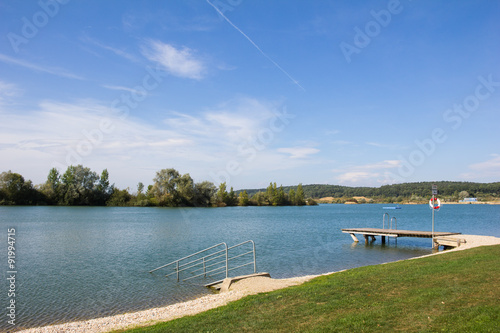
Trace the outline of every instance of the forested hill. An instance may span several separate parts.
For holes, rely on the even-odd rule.
[[[303,185],[303,189],[305,197],[319,198],[328,197],[332,197],[336,198],[361,196],[373,198],[383,197],[388,198],[392,197],[397,198],[406,198],[417,197],[428,198],[431,194],[431,189],[433,184],[437,185],[439,196],[453,198],[458,200],[460,193],[466,192],[471,197],[493,197],[500,198],[500,182],[488,183],[461,182],[445,181],[439,182],[423,182],[386,185],[379,187],[352,187],[336,185],[323,185],[319,184]],[[245,189],[249,196],[259,192],[265,192],[267,189]],[[287,193],[292,189],[296,190],[298,186],[283,186],[284,191]]]

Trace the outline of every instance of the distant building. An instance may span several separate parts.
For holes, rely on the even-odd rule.
[[[459,201],[461,202],[477,202],[477,198],[465,198],[462,200]]]

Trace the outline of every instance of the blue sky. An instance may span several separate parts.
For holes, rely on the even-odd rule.
[[[117,187],[135,190],[137,183],[151,184],[157,170],[171,167],[190,175],[197,181],[226,182],[235,189],[265,187],[272,181],[285,185],[322,183],[355,186],[375,186],[404,182],[447,180],[487,182],[500,181],[500,2],[496,1],[283,1],[218,0],[156,1],[111,1],[44,0],[38,1],[0,1],[0,171],[13,170],[38,184],[44,182],[52,166],[64,172],[68,165],[82,164],[100,173],[106,167]]]

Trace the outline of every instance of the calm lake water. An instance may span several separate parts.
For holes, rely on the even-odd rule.
[[[384,205],[367,204],[363,205],[324,205],[309,207],[249,207],[176,209],[160,208],[50,207],[0,207],[2,285],[0,300],[3,315],[0,324],[0,331],[11,330],[5,310],[9,303],[7,273],[7,229],[16,228],[16,329],[98,317],[162,306],[194,298],[212,292],[201,285],[212,280],[179,283],[160,274],[149,274],[149,270],[220,242],[225,242],[230,246],[250,239],[256,241],[257,271],[270,273],[273,278],[280,278],[323,273],[408,258],[431,253],[431,239],[399,238],[397,246],[393,240],[383,246],[378,238],[373,244],[353,243],[350,235],[341,233],[341,227],[381,227],[384,211],[397,218],[398,229],[417,230],[431,230],[431,211],[427,205],[405,205],[399,210],[383,210]],[[500,236],[500,206],[480,205],[444,205],[436,215],[435,231],[449,231],[473,234]]]

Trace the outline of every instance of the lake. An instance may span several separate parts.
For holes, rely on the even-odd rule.
[[[195,298],[212,292],[201,285],[214,279],[178,283],[162,274],[148,273],[151,269],[224,241],[230,246],[248,240],[256,241],[257,271],[270,273],[273,278],[280,278],[323,273],[415,257],[431,253],[431,239],[400,238],[397,244],[392,240],[383,246],[378,238],[374,244],[353,243],[351,237],[339,229],[349,227],[382,227],[382,217],[385,212],[397,218],[398,229],[431,231],[431,211],[427,205],[403,205],[399,210],[383,210],[386,205],[366,204],[362,205],[326,205],[298,207],[158,208],[70,207],[0,207],[1,244],[0,249],[3,277],[0,299],[1,307],[5,309],[9,303],[7,273],[7,229],[16,228],[16,329],[80,320],[157,307]],[[435,231],[447,231],[500,237],[500,205],[444,205],[435,215]],[[13,329],[3,314],[0,330]]]

